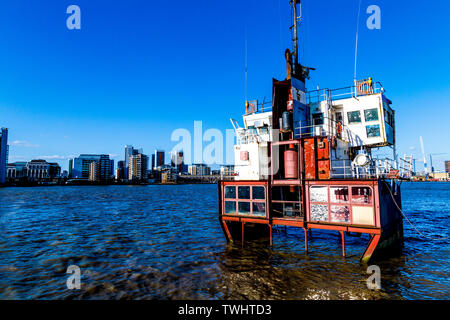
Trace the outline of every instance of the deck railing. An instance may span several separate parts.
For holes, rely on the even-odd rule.
[[[364,94],[359,94],[357,85],[334,89],[319,89],[306,92],[306,104],[316,103],[324,101],[330,102],[336,100],[344,99],[366,95],[373,94],[383,93],[385,91],[384,88],[380,82],[374,82],[371,87],[370,91]]]

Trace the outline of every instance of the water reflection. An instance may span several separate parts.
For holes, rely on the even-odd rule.
[[[270,248],[265,241],[246,242],[243,249],[239,243],[230,246],[226,242],[217,219],[217,185],[196,185],[188,186],[10,188],[0,189],[0,299],[382,299],[449,299],[449,275],[448,242],[443,241],[431,242],[421,238],[405,223],[405,249],[402,256],[378,262],[382,273],[382,291],[369,291],[366,285],[366,266],[360,264],[358,258],[368,241],[367,237],[347,237],[347,259],[341,257],[340,239],[337,233],[313,231],[309,243],[309,254],[304,253],[303,231],[292,229],[277,229],[274,233],[274,247]],[[450,189],[448,184],[403,184],[403,207],[423,232],[431,236],[441,236],[448,233],[450,210]],[[78,291],[68,290],[66,268],[72,264],[80,266],[82,274],[82,289]]]

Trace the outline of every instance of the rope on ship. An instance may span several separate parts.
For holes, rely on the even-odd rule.
[[[450,237],[446,237],[438,238],[427,236],[418,230],[417,228],[410,220],[405,214],[398,204],[394,196],[388,183],[385,182],[387,181],[383,181],[386,185],[389,191],[393,201],[395,205],[400,212],[403,216],[408,222],[416,231],[419,234],[423,237],[426,238],[433,240],[446,240],[450,239]]]

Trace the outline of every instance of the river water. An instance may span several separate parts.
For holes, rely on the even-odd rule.
[[[405,247],[401,256],[376,262],[381,270],[381,291],[372,291],[366,287],[367,267],[359,263],[359,256],[366,246],[368,238],[347,237],[346,247],[348,256],[344,259],[341,255],[340,239],[337,232],[313,230],[307,255],[304,251],[303,232],[295,229],[278,229],[274,231],[274,246],[270,249],[265,242],[246,242],[244,249],[237,245],[227,245],[218,221],[217,185],[192,185],[156,186],[113,186],[99,187],[83,186],[19,188],[0,188],[0,299],[436,299],[450,299],[449,260],[449,240],[429,240],[422,237],[405,221]],[[448,237],[450,233],[450,183],[402,183],[403,209],[420,231],[430,237]],[[81,271],[81,290],[69,290],[65,284],[69,276],[66,272],[69,265],[78,265]]]

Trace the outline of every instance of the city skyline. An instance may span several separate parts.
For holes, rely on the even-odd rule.
[[[166,149],[166,160],[174,144],[169,138],[176,128],[192,129],[194,120],[203,120],[204,129],[217,128],[223,132],[231,128],[228,119],[241,117],[245,99],[271,99],[271,77],[284,78],[283,52],[290,47],[288,31],[290,18],[287,3],[268,2],[257,6],[251,2],[237,2],[200,4],[194,9],[184,2],[177,3],[180,10],[174,14],[171,3],[150,4],[134,1],[109,7],[105,1],[77,1],[83,16],[82,30],[71,31],[66,28],[66,6],[49,1],[30,3],[17,1],[3,5],[0,22],[8,48],[0,53],[0,67],[4,76],[0,80],[0,125],[9,128],[10,162],[40,159],[58,163],[67,170],[68,159],[83,153],[109,154],[115,161],[122,160],[123,146],[131,143],[147,150]],[[417,168],[422,168],[419,136],[423,136],[426,154],[443,153],[447,155],[433,157],[433,163],[437,170],[444,170],[444,161],[450,157],[450,147],[440,142],[450,140],[450,131],[445,129],[450,110],[447,97],[450,93],[450,86],[441,77],[450,70],[450,48],[434,30],[444,31],[438,22],[446,19],[445,13],[450,10],[449,2],[437,1],[423,6],[418,1],[381,3],[377,1],[382,13],[381,30],[368,30],[365,26],[366,13],[362,11],[358,65],[358,77],[370,76],[383,83],[396,111],[398,155],[413,154],[417,161]],[[353,80],[355,18],[358,3],[313,2],[305,1],[303,5],[305,19],[301,27],[300,58],[305,64],[316,68],[307,84],[310,89],[351,85]],[[331,30],[322,20],[338,21]],[[245,81],[245,68],[248,72],[247,87]],[[214,14],[218,9],[221,13],[219,18]],[[362,1],[365,7],[373,3]],[[122,19],[124,15],[135,19]],[[180,34],[174,42],[174,34]]]

